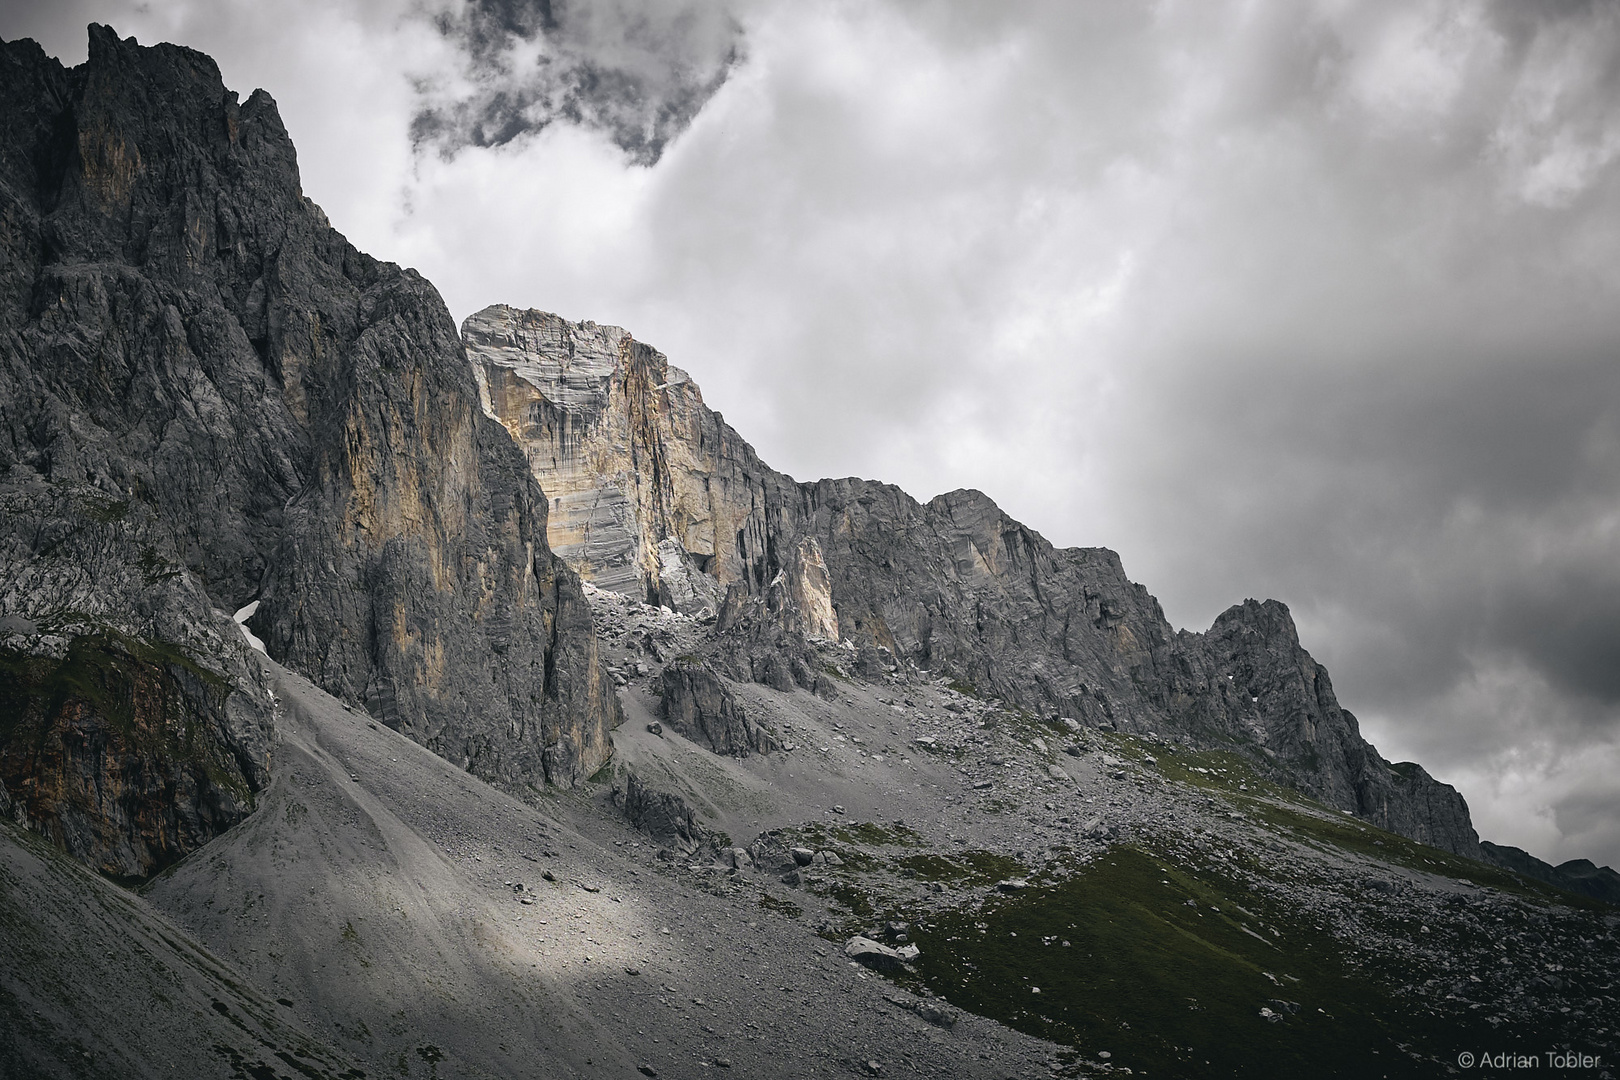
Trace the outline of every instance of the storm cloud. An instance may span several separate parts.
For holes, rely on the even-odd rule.
[[[558,122],[600,129],[638,165],[654,165],[670,140],[680,133],[723,82],[740,57],[741,27],[719,0],[701,0],[648,4],[625,0],[469,0],[431,15],[434,28],[455,47],[462,61],[450,75],[420,77],[416,85],[424,101],[410,122],[413,141],[450,156],[462,148],[499,146]]]
[[[1057,543],[1113,546],[1177,624],[1198,629],[1245,596],[1283,599],[1347,705],[1387,756],[1414,759],[1465,792],[1483,835],[1555,861],[1582,856],[1620,866],[1620,110],[1620,4],[1423,0],[978,4],[944,0],[567,5],[293,0],[276,19],[247,4],[75,2],[0,14],[0,34],[33,34],[69,62],[82,55],[86,20],[206,49],[236,88],[270,87],[298,144],[307,190],[362,248],[422,269],[461,317],[497,301],[624,325],[687,369],[770,463],[802,478],[854,474],[893,481],[920,497],[974,485]]]

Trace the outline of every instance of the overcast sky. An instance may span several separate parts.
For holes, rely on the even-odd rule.
[[[233,90],[269,89],[298,147],[306,191],[359,247],[424,271],[459,319],[494,301],[622,325],[681,364],[767,461],[801,479],[853,474],[896,482],[918,497],[975,486],[1058,545],[1112,546],[1178,625],[1198,630],[1245,596],[1281,598],[1369,736],[1390,759],[1415,759],[1466,794],[1481,834],[1555,861],[1584,856],[1620,867],[1620,4],[1612,2],[1197,0],[1158,3],[695,0],[195,0],[14,0],[0,9],[0,37],[34,36],[68,64],[82,62],[91,19],[148,43],[170,39],[211,53]]]

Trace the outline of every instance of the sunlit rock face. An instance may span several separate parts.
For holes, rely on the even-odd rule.
[[[747,443],[704,403],[700,389],[662,354],[616,327],[570,322],[550,313],[493,305],[463,323],[463,335],[487,411],[507,428],[526,456],[549,501],[548,542],[577,573],[600,586],[692,613],[714,608],[728,585],[743,583],[750,592],[762,591],[780,567],[772,548],[787,519],[796,520],[802,497],[797,483],[764,465]]]
[[[1361,736],[1353,714],[1339,707],[1326,672],[1301,646],[1286,606],[1273,601],[1236,604],[1204,634],[1174,630],[1147,589],[1128,578],[1117,553],[1103,548],[1057,548],[975,490],[957,490],[922,503],[892,485],[851,478],[800,483],[770,468],[704,401],[690,377],[622,329],[496,305],[468,318],[462,330],[485,409],[512,433],[550,502],[549,543],[578,573],[602,586],[689,613],[715,610],[721,636],[713,664],[721,674],[782,689],[837,693],[812,663],[807,643],[816,639],[848,643],[862,672],[880,677],[902,667],[941,672],[1024,710],[1125,731],[1175,733],[1198,745],[1236,748],[1302,791],[1404,834],[1460,853],[1477,855],[1478,845],[1462,797],[1415,766],[1390,766]]]

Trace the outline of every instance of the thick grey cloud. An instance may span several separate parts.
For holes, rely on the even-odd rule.
[[[234,87],[270,86],[298,143],[308,191],[362,247],[423,269],[461,316],[497,300],[625,325],[684,365],[768,461],[800,477],[857,474],[895,481],[919,496],[975,485],[1058,543],[1114,546],[1178,624],[1198,628],[1245,595],[1284,599],[1348,705],[1386,754],[1417,759],[1468,795],[1483,834],[1554,860],[1584,855],[1620,866],[1620,112],[1620,4],[1465,0],[1299,0],[964,3],[959,0],[540,5],[291,0],[274,15],[244,0],[145,7],[119,0],[0,13],[0,33],[37,32],[72,59],[88,18],[209,50]]]
[[[411,125],[413,140],[449,155],[466,147],[498,147],[558,121],[601,129],[638,164],[651,166],[717,90],[740,57],[741,28],[721,0],[685,0],[649,4],[626,0],[466,0],[432,15],[433,26],[460,52],[459,78],[422,77],[417,84],[424,100]]]

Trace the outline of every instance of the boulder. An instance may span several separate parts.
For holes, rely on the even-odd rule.
[[[888,970],[898,968],[917,955],[915,951],[908,955],[868,937],[857,935],[846,943],[845,954],[848,958],[867,967],[880,970]]]

